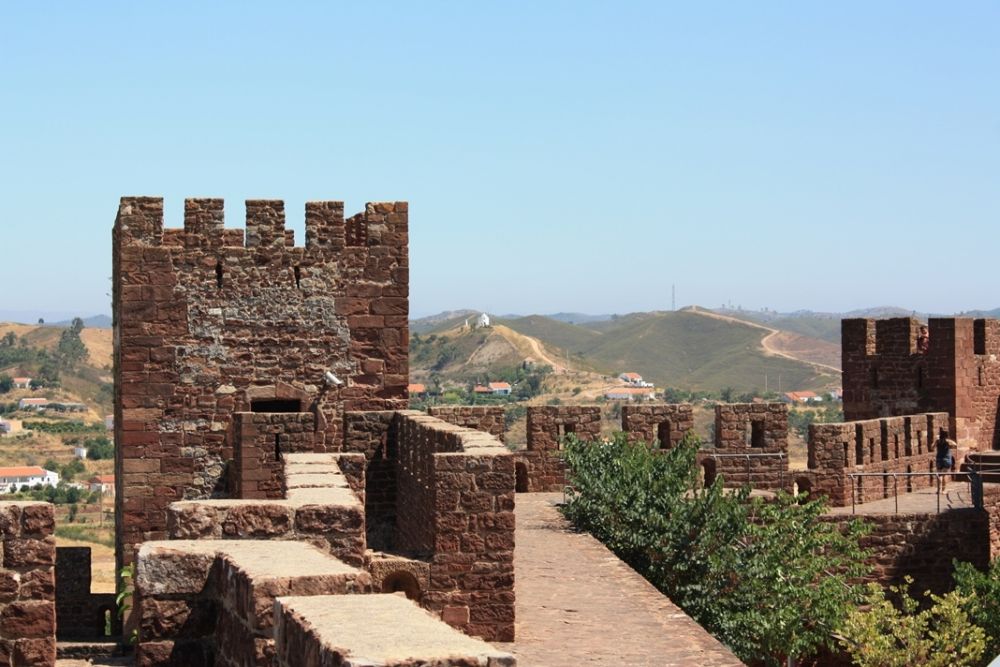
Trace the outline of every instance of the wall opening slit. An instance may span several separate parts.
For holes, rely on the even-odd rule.
[[[222,288],[224,283],[223,277],[224,279],[223,267],[221,261],[218,261],[215,267],[215,272],[216,282],[217,288]]]

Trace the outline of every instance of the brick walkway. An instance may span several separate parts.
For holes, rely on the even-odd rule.
[[[517,654],[519,667],[554,667],[586,665],[657,666],[734,666],[744,664],[652,586],[589,535],[571,532],[554,506],[562,494],[531,494],[516,495],[515,573],[516,607],[516,642],[496,645]]]

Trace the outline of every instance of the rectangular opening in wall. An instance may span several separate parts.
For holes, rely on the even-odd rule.
[[[875,438],[869,438],[869,460],[873,462],[875,461]]]
[[[671,434],[671,422],[668,420],[658,423],[657,432],[657,439],[659,442],[659,447],[663,449],[668,449],[672,447]]]
[[[974,354],[981,355],[986,355],[986,319],[977,319],[973,321],[974,349]]]
[[[762,421],[752,421],[750,424],[750,447],[763,448],[765,445],[764,433],[765,435],[764,422]]]
[[[297,413],[302,411],[300,401],[296,399],[259,399],[251,401],[251,412],[258,413]]]
[[[863,465],[864,461],[864,451],[862,442],[858,441],[855,445],[855,465]]]
[[[870,370],[870,383],[872,388],[878,388],[879,384],[879,378],[878,369],[873,365]]]

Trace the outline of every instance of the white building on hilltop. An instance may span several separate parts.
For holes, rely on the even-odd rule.
[[[491,326],[491,322],[490,318],[487,313],[482,313],[477,317],[475,324],[475,328],[485,328]]]

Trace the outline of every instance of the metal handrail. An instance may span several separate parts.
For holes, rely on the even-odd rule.
[[[942,478],[949,476],[954,477],[963,475],[970,484],[970,496],[977,497],[972,485],[977,482],[974,478],[980,477],[974,472],[966,472],[911,472],[907,473],[895,472],[862,472],[848,473],[847,477],[851,480],[852,500],[852,514],[856,514],[856,486],[853,478],[860,477],[892,477],[895,509],[895,513],[899,514],[898,503],[898,477],[932,477],[936,479],[936,494],[937,514],[941,513],[941,504]]]

